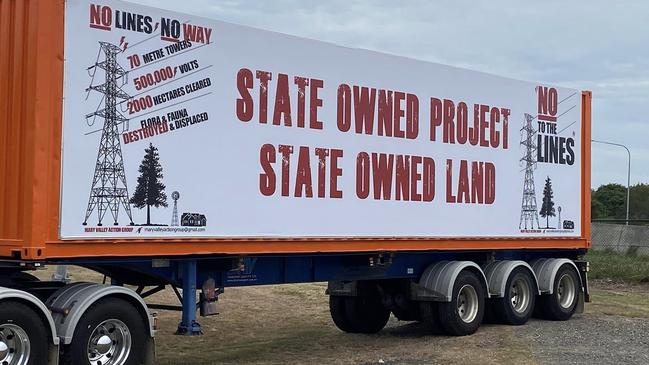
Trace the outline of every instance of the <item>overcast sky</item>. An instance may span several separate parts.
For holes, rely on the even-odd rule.
[[[529,81],[539,81],[593,92],[593,138],[628,145],[632,155],[631,183],[649,182],[649,114],[643,110],[649,106],[649,0],[614,2],[598,0],[582,1],[520,1],[514,0],[482,1],[361,1],[345,0],[323,1],[288,0],[261,1],[169,0],[130,0],[133,2],[294,35],[331,42],[344,46],[368,49],[471,69]],[[594,187],[610,182],[626,184],[627,156],[623,148],[593,144],[592,155],[592,183]]]

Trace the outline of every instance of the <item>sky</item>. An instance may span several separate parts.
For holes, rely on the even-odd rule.
[[[528,81],[535,81],[593,92],[592,138],[626,145],[631,152],[631,184],[649,183],[649,119],[644,110],[649,104],[649,48],[647,42],[649,27],[649,0],[614,2],[598,0],[580,1],[529,1],[507,0],[477,1],[382,1],[334,0],[330,1],[296,0],[253,1],[175,0],[130,0],[132,2],[293,35],[330,42],[343,46],[366,49],[475,70]],[[612,182],[627,185],[627,154],[624,148],[595,143],[592,147],[592,187]]]

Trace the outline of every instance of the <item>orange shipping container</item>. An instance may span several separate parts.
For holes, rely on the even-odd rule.
[[[580,197],[575,197],[579,202],[579,216],[575,218],[578,230],[569,236],[501,236],[490,234],[447,235],[398,233],[393,236],[382,234],[350,234],[343,230],[335,234],[262,235],[258,234],[203,237],[67,237],[61,240],[62,151],[73,151],[62,147],[64,91],[64,63],[76,58],[76,52],[64,56],[65,4],[63,0],[42,1],[34,0],[0,0],[0,190],[0,256],[34,260],[57,258],[114,256],[160,256],[171,255],[336,252],[430,250],[572,249],[590,248],[590,116],[591,96],[589,92],[581,92],[578,152]],[[220,30],[232,28],[244,37],[259,35],[261,43],[276,40],[287,47],[310,47],[361,59],[372,59],[415,67],[433,67],[435,72],[461,72],[454,69],[357,50],[342,49],[331,45],[268,33],[197,18],[196,22],[216,33],[226,44],[231,34]],[[231,84],[207,85],[217,91],[225,88],[246,102],[246,96],[238,82],[246,86],[249,80],[235,71],[254,67],[235,63],[234,71],[228,75]],[[419,120],[421,126],[429,122],[428,105],[434,108],[434,97],[451,99],[452,95],[420,95],[418,104],[421,109]],[[84,14],[90,14],[90,25],[76,30],[80,33],[103,34],[92,21],[92,9],[83,9]],[[498,190],[499,195],[512,193],[519,202],[523,184],[516,179],[511,190]],[[509,149],[518,146],[518,125],[509,132]],[[436,200],[445,200],[444,179],[439,177],[437,184]],[[257,182],[261,168],[257,159],[252,167],[255,173],[244,177]],[[272,68],[274,80],[280,80],[285,69]],[[237,100],[233,97],[230,110],[223,112],[222,118],[229,118]],[[338,83],[325,79],[325,87],[336,89]],[[398,89],[404,84],[396,81],[383,87]],[[348,208],[340,206],[337,215],[346,216]],[[295,72],[309,70],[316,75],[319,68],[312,66]],[[336,104],[336,97],[323,101],[327,106]],[[254,191],[256,199],[265,199],[263,191]],[[437,170],[443,171],[444,160],[437,160]],[[237,126],[244,125],[246,115],[240,115]],[[311,213],[306,210],[293,213],[302,217]],[[251,232],[256,232],[253,219],[249,227]],[[87,154],[95,156],[97,150],[87,150]],[[482,211],[484,216],[501,213]],[[68,37],[77,37],[77,33],[68,31]],[[146,12],[148,8],[134,7],[139,11]],[[399,143],[390,141],[390,149]],[[342,81],[350,84],[354,82],[349,78]],[[347,196],[353,196],[354,191],[346,191]],[[261,209],[256,206],[248,206],[250,210]],[[128,86],[136,87],[132,78]],[[336,123],[334,116],[326,122]],[[269,60],[265,67],[276,64]],[[351,202],[351,210],[359,208]],[[239,163],[246,164],[250,162],[242,159]],[[262,128],[260,121],[255,128]],[[274,140],[276,146],[282,140]],[[211,118],[220,117],[212,113]],[[368,214],[379,214],[370,210]],[[293,232],[292,228],[282,232]]]

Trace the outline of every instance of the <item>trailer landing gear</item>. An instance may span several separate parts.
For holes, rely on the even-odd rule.
[[[182,262],[182,286],[183,290],[182,301],[182,318],[175,333],[177,335],[193,336],[203,334],[200,324],[196,320],[196,314],[197,304],[196,297],[197,269],[195,260],[190,260]]]

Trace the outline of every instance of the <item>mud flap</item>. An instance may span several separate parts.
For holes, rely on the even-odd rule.
[[[154,337],[150,337],[148,341],[145,349],[145,353],[143,365],[155,365],[156,361],[156,352],[155,339]]]
[[[48,365],[58,365],[59,363],[60,353],[59,344],[55,345],[51,344],[49,347],[48,358]]]
[[[583,289],[582,287],[578,300],[577,306],[575,311],[576,312],[574,313],[581,314],[584,312],[585,302],[585,294]]]
[[[581,300],[588,303],[591,302],[589,286],[588,277],[589,268],[589,264],[587,261],[577,260],[576,259],[575,263],[579,270],[578,270],[581,278],[582,288],[582,292],[583,296]]]

